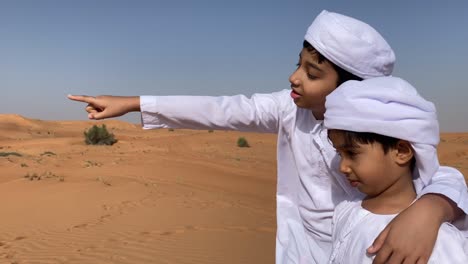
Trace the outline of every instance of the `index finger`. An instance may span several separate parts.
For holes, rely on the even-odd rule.
[[[80,95],[68,95],[67,97],[71,100],[82,102],[89,103],[93,103],[95,99],[96,98],[92,96]]]

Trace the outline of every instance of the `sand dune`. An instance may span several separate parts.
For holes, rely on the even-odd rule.
[[[137,125],[113,120],[101,122],[75,121],[50,121],[32,120],[16,115],[0,115],[0,165],[2,169],[0,176],[0,263],[273,263],[275,239],[276,135],[220,131],[166,130],[143,130]],[[448,134],[443,136],[440,152],[441,163],[457,167],[466,175],[468,174],[468,134]],[[106,124],[119,141],[113,146],[88,146],[84,144],[83,132],[93,124]],[[240,135],[247,138],[252,148],[238,148],[235,143]]]
[[[274,259],[275,223],[275,136],[217,131],[157,130],[145,131],[137,125],[117,121],[95,122],[48,122],[29,119],[14,115],[0,115],[0,153],[12,155],[0,157],[0,198],[3,202],[0,211],[0,263],[272,263]],[[83,131],[93,125],[105,123],[119,140],[113,147],[84,145]],[[240,135],[247,137],[253,148],[237,148],[236,141]]]

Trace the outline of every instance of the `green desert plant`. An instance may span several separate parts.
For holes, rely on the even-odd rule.
[[[85,142],[86,144],[91,145],[112,145],[117,142],[117,139],[115,139],[113,134],[108,131],[104,123],[101,127],[95,125],[86,131],[84,132]]]
[[[239,137],[237,141],[237,146],[240,147],[250,147],[250,145],[249,145],[247,140],[243,137]]]

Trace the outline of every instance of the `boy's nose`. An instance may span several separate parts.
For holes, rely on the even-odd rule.
[[[291,74],[289,78],[289,82],[291,83],[291,87],[296,87],[300,85],[300,81],[297,75],[297,70]]]
[[[347,165],[345,160],[343,159],[341,159],[340,164],[340,170],[343,174],[347,175],[351,173],[351,168]]]
[[[289,79],[291,86],[291,88],[296,87],[298,87],[300,85],[300,81],[299,80],[292,77],[294,75],[291,75],[291,77]]]

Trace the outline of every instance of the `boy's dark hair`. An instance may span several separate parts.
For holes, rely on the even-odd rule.
[[[358,148],[357,144],[366,144],[379,143],[382,147],[385,154],[391,149],[396,148],[399,139],[374,133],[364,132],[358,132],[343,130],[337,130],[333,129],[328,131],[328,133],[332,132],[333,133],[337,132],[343,135],[344,140],[344,144],[352,148]]]
[[[381,145],[383,150],[386,155],[390,149],[396,148],[398,143],[400,139],[374,133],[364,132],[357,132],[344,130],[340,130],[332,129],[333,130],[328,130],[328,134],[336,132],[342,133],[344,140],[344,144],[352,148],[356,148],[358,143],[363,144],[368,144],[377,143]],[[410,165],[411,172],[414,170],[415,164],[415,159],[414,155]]]
[[[318,63],[322,63],[323,61],[327,61],[332,64],[333,67],[337,73],[338,76],[337,87],[346,81],[351,80],[355,80],[359,81],[363,80],[362,78],[350,73],[339,67],[332,62],[326,58],[311,45],[308,41],[304,40],[303,44],[303,48],[307,49],[310,53],[315,54],[317,55],[318,59]]]

